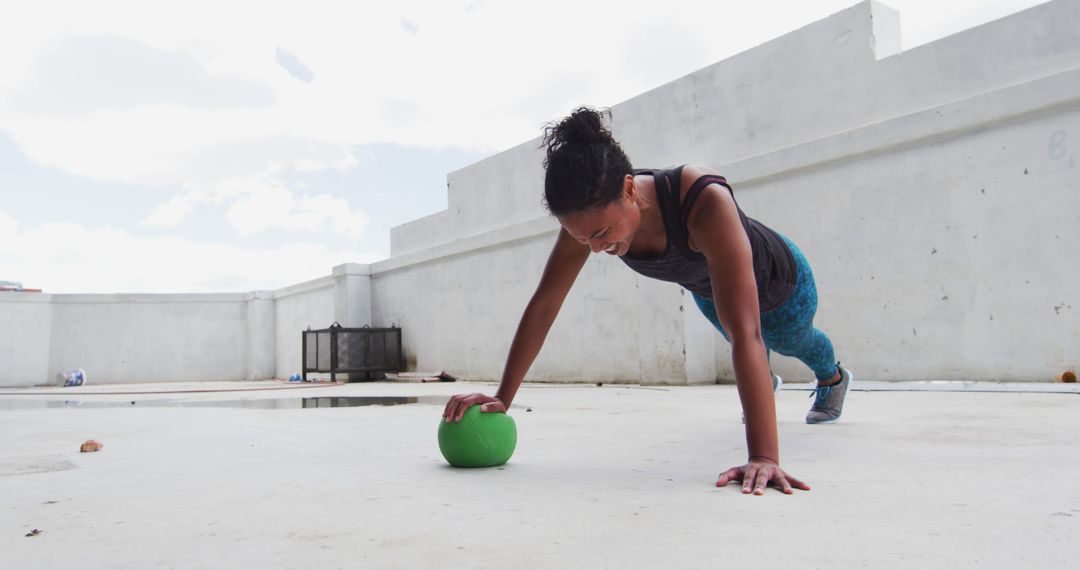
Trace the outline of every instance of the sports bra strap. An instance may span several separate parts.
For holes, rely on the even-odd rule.
[[[694,182],[684,198],[681,208],[681,225],[688,236],[688,221],[690,212],[693,206],[703,189],[710,184],[716,183],[722,185],[733,195],[733,192],[731,187],[723,176],[706,174],[701,176]]]
[[[680,201],[683,166],[668,170],[641,170],[634,173],[651,174],[654,178],[657,197],[663,219],[668,232],[669,240],[682,255],[692,261],[704,260],[704,255],[689,248],[689,230],[687,226],[690,211],[698,197],[705,187],[714,183],[724,186],[729,192],[733,192],[725,177],[717,175],[707,174],[700,177],[692,184],[684,199]]]

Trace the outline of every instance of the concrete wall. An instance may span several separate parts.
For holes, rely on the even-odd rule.
[[[331,276],[279,290],[234,294],[123,295],[55,295],[24,293],[0,293],[0,387],[52,384],[59,372],[75,368],[86,369],[90,383],[98,384],[283,378],[300,370],[300,330],[326,327],[336,321],[347,327],[370,324],[370,278],[366,265],[346,264],[333,268]]]
[[[866,2],[612,107],[614,132],[637,167],[689,163],[711,165],[727,173],[745,211],[798,241],[816,268],[821,295],[819,324],[833,337],[840,357],[866,379],[1045,380],[1080,361],[1080,320],[1076,319],[1079,249],[1074,230],[1080,211],[1077,138],[1080,134],[1080,1],[1058,0],[903,53],[897,12],[876,2]],[[372,266],[376,321],[386,314],[406,323],[406,344],[420,366],[464,371],[469,377],[497,379],[518,317],[536,282],[554,235],[542,206],[542,158],[538,138],[449,175],[448,210],[392,230],[392,259]],[[727,345],[674,286],[653,288],[605,256],[597,256],[585,269],[529,378],[533,380],[590,380],[693,383],[733,377]],[[810,380],[808,369],[779,357],[775,369],[793,380]],[[418,296],[426,300],[421,332],[411,311]],[[641,360],[676,363],[656,373]]]
[[[285,378],[294,373],[302,373],[302,331],[309,329],[324,329],[336,322],[345,327],[359,327],[372,325],[370,273],[367,266],[362,264],[344,264],[333,268],[330,276],[281,289],[274,293],[275,326],[274,333],[276,348],[274,363],[277,378]]]
[[[551,220],[543,219],[513,229],[520,234],[507,241],[508,231],[497,231],[474,237],[432,252],[432,258],[393,259],[372,265],[374,322],[378,325],[401,324],[406,358],[409,368],[447,371],[470,379],[498,379],[519,318],[539,278],[556,231]],[[665,314],[667,306],[680,303],[680,289],[642,278],[623,269],[617,259],[599,259],[588,265],[569,296],[529,377],[533,380],[561,382],[592,381],[638,381],[644,376],[654,383],[686,383],[686,372],[680,344],[671,341],[681,329]]]
[[[839,357],[864,379],[1044,380],[1080,362],[1080,267],[1076,229],[1080,214],[1080,0],[1058,0],[906,52],[900,50],[899,15],[878,2],[866,2],[612,107],[614,132],[637,167],[656,167],[682,163],[706,164],[726,172],[745,211],[796,240],[813,263],[821,295],[818,324],[834,339]],[[85,367],[95,382],[285,377],[300,370],[300,330],[330,325],[401,325],[408,368],[447,371],[469,379],[498,379],[520,315],[538,280],[558,226],[542,209],[542,157],[539,137],[448,175],[448,210],[392,229],[391,259],[371,265],[344,264],[324,278],[275,291],[235,295],[132,296],[0,294],[0,386],[48,383],[60,368]],[[593,256],[575,285],[528,379],[553,382],[592,381],[684,384],[731,379],[730,352],[687,295],[674,285],[642,279],[608,256]],[[773,367],[789,380],[809,380],[808,369],[779,357]]]
[[[34,383],[44,382],[50,375],[50,356],[52,329],[52,295],[45,294],[4,292],[0,294],[0,387],[25,383],[34,378]]]
[[[740,185],[743,207],[769,214],[769,219],[804,247],[814,264],[821,295],[819,325],[834,337],[840,358],[856,362],[863,377],[887,379],[959,379],[1048,380],[1057,372],[1077,365],[1080,355],[1080,321],[1077,317],[1080,247],[1070,229],[1080,220],[1080,171],[1076,166],[1078,150],[1067,147],[1069,133],[1080,133],[1079,71],[1070,71],[808,144],[796,155],[755,158],[731,165],[728,170],[745,181]],[[907,128],[924,136],[914,141],[901,136]],[[801,372],[790,363],[783,367],[789,374]],[[722,358],[722,374],[730,374],[730,365]],[[824,204],[828,215],[814,215]]]
[[[180,295],[55,295],[53,299],[51,348],[49,366],[50,373],[73,368],[85,368],[90,381],[104,383],[145,381],[218,380],[242,378],[246,375],[244,356],[247,342],[245,294],[197,295]]]
[[[290,374],[302,372],[301,332],[309,328],[314,329],[326,328],[334,322],[334,281],[329,277],[281,290],[277,294],[275,305],[276,324],[275,331],[276,346],[275,365],[278,372],[277,376],[287,378]]]

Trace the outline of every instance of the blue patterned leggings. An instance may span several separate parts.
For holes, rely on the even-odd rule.
[[[760,314],[762,335],[769,355],[774,350],[780,354],[797,358],[813,370],[817,379],[825,381],[831,379],[838,372],[832,342],[824,333],[813,326],[813,321],[817,308],[817,292],[811,267],[802,252],[790,240],[784,237],[794,259],[797,269],[797,284],[790,296],[781,306]],[[699,308],[730,343],[730,339],[718,320],[714,303],[711,299],[692,293]]]

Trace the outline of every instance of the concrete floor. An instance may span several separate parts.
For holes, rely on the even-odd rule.
[[[790,497],[773,490],[761,497],[741,495],[738,487],[714,488],[717,473],[744,460],[744,439],[734,387],[525,386],[512,413],[519,427],[518,450],[505,468],[454,470],[442,461],[435,439],[441,406],[425,403],[386,407],[294,409],[253,409],[222,407],[149,407],[164,401],[194,403],[226,400],[375,395],[447,395],[495,388],[477,384],[358,384],[300,389],[276,383],[0,390],[0,550],[3,568],[703,568],[755,566],[766,568],[1075,568],[1080,556],[1080,416],[1075,386],[1028,385],[1024,389],[1051,388],[1062,393],[983,392],[946,385],[922,391],[892,391],[893,386],[864,383],[851,394],[841,423],[814,427],[801,422],[809,403],[805,386],[786,386],[778,401],[784,467],[814,487]],[[257,386],[284,389],[253,392],[105,395],[94,392]],[[93,437],[106,445],[99,453],[79,454],[79,443]]]

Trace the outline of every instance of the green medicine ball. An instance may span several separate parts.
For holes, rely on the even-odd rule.
[[[438,433],[438,443],[444,458],[454,467],[490,467],[504,464],[509,460],[516,446],[516,426],[514,420],[507,414],[498,412],[484,413],[480,411],[480,405],[473,405],[467,409],[460,422],[447,422],[441,418]]]

